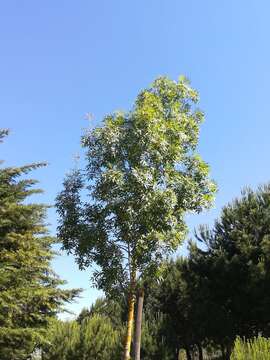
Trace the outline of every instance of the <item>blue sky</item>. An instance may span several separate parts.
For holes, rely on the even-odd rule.
[[[1,156],[8,165],[20,165],[29,162],[47,160],[50,166],[35,173],[45,191],[37,200],[52,204],[61,185],[65,173],[72,167],[74,154],[80,151],[80,136],[87,123],[84,113],[91,112],[94,116],[93,125],[97,125],[104,115],[115,110],[129,110],[138,92],[161,74],[175,79],[181,74],[186,75],[200,94],[200,107],[205,111],[206,120],[202,127],[199,150],[212,169],[211,174],[218,184],[219,190],[214,209],[199,216],[189,216],[187,220],[191,230],[199,223],[212,223],[223,205],[239,194],[244,185],[256,186],[270,180],[269,154],[270,112],[269,90],[270,78],[270,27],[269,22],[270,4],[268,0],[222,0],[218,1],[210,0],[137,0],[59,1],[10,0],[0,2],[0,127],[9,127],[13,133],[1,147]],[[77,312],[84,306],[89,306],[97,295],[97,290],[90,289],[89,272],[79,272],[71,257],[63,255],[54,261],[53,266],[57,273],[68,281],[68,286],[85,288],[82,298],[69,308]],[[52,208],[49,213],[50,229],[55,234],[56,214]]]

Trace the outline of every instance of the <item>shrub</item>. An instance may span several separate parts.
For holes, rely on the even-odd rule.
[[[43,347],[43,360],[116,360],[120,358],[121,352],[121,338],[120,340],[121,333],[120,329],[114,329],[110,320],[110,319],[104,316],[96,315],[91,317],[84,319],[81,324],[75,321],[60,321],[56,322],[48,336],[48,344]]]
[[[239,338],[237,338],[235,342],[233,351],[231,356],[231,360],[269,360],[270,358],[270,339],[268,339],[261,337],[257,337],[259,338],[255,338],[252,340],[248,340],[246,341]]]

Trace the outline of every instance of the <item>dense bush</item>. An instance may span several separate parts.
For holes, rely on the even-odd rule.
[[[234,349],[231,356],[231,360],[269,360],[270,358],[270,340],[262,337],[258,337],[253,340],[244,341],[239,338],[237,338],[235,342]]]
[[[104,316],[94,315],[83,320],[81,324],[75,321],[56,322],[55,326],[51,330],[49,337],[48,345],[43,350],[43,360],[82,360],[86,359],[105,360],[110,360],[119,359],[121,350],[119,345],[121,342],[120,338],[121,334],[121,331],[114,329],[110,319]]]

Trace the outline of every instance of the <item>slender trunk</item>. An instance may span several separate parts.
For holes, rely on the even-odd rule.
[[[123,360],[130,360],[130,354],[132,338],[132,333],[134,318],[134,309],[135,299],[136,275],[135,271],[132,271],[131,276],[129,293],[128,298],[128,316],[126,334],[124,349]]]
[[[187,360],[192,360],[191,354],[189,348],[187,347],[185,348]]]
[[[226,360],[225,348],[223,344],[221,345],[222,359],[225,360]]]
[[[226,353],[225,358],[226,360],[230,360],[232,349],[232,345],[230,344],[226,346]]]
[[[135,342],[135,360],[140,360],[140,356],[141,340],[142,321],[143,311],[144,291],[143,289],[140,289],[138,293],[138,302],[136,318],[136,323]]]
[[[202,347],[200,343],[197,344],[199,356],[199,360],[203,360],[203,351]]]

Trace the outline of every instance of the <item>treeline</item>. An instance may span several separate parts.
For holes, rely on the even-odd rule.
[[[62,188],[56,199],[58,218],[57,240],[49,235],[45,220],[47,207],[42,204],[31,203],[32,195],[39,192],[29,173],[45,164],[32,164],[20,167],[0,167],[0,360],[26,360],[35,358],[45,360],[98,359],[173,360],[183,356],[189,359],[229,359],[237,336],[248,339],[259,336],[269,336],[270,254],[270,184],[256,190],[246,189],[239,198],[223,208],[220,216],[211,230],[206,225],[199,228],[185,258],[172,257],[188,234],[185,217],[188,212],[198,213],[211,206],[217,187],[209,176],[209,167],[197,153],[200,126],[204,114],[196,108],[198,94],[183,76],[176,82],[162,76],[138,95],[132,110],[126,113],[119,112],[106,116],[100,127],[86,131],[82,138],[85,160],[82,169],[78,166],[65,177]],[[53,271],[50,264],[54,255],[52,244],[60,241],[64,250],[73,255],[80,269],[93,269],[92,284],[104,292],[105,298],[99,300],[89,309],[85,309],[76,320],[69,322],[57,321],[57,314],[80,293],[80,289],[63,290],[63,282]],[[0,130],[0,142],[9,133],[5,130]]]
[[[149,279],[145,283],[145,305],[142,335],[141,358],[146,360],[171,359],[178,359],[179,354],[184,351],[187,360],[211,358],[229,359],[237,336],[248,339],[260,336],[270,337],[270,316],[269,312],[270,290],[270,185],[265,185],[254,191],[250,189],[244,190],[241,197],[224,207],[219,218],[211,229],[202,226],[196,235],[198,243],[190,243],[188,257],[165,262],[161,278],[157,282]],[[57,331],[51,346],[52,355],[48,359],[68,359],[68,344],[76,343],[76,338],[84,341],[86,335],[77,336],[81,325],[81,334],[85,333],[88,326],[92,336],[92,351],[97,350],[92,359],[114,359],[113,354],[119,354],[119,341],[106,345],[106,340],[121,337],[125,323],[126,304],[124,300],[99,299],[89,310],[83,310],[76,322],[58,324],[63,332]],[[93,328],[98,321],[107,329],[94,335]],[[59,357],[55,357],[62,348],[65,352]],[[98,348],[103,348],[102,358],[98,354]],[[77,345],[74,345],[74,352],[71,358],[75,358]],[[82,353],[87,357],[88,350]],[[72,332],[72,325],[77,329]],[[79,349],[86,349],[82,344]],[[78,358],[84,358],[81,353]]]

